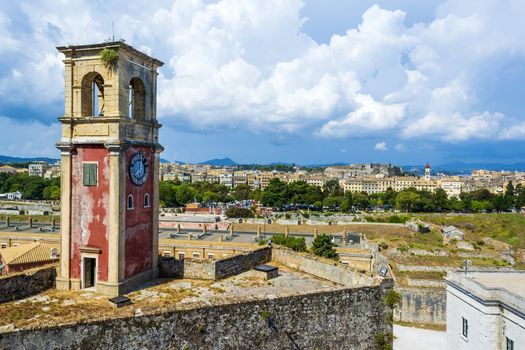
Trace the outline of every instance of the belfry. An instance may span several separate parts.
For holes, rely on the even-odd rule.
[[[156,120],[156,104],[157,70],[163,63],[120,41],[92,45],[66,46],[56,48],[65,55],[65,113],[59,119],[62,126],[62,136],[57,146],[61,152],[61,256],[60,271],[57,281],[57,289],[88,289],[110,296],[117,296],[125,293],[135,286],[155,277],[158,273],[157,261],[158,255],[159,156],[163,149],[158,140],[158,131],[161,126]]]

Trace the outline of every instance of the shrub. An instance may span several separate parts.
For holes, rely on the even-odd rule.
[[[226,216],[230,217],[231,218],[252,218],[254,217],[254,213],[250,210],[245,208],[241,208],[233,207],[226,210]]]
[[[100,57],[104,65],[108,68],[113,67],[118,61],[119,55],[117,51],[113,49],[105,48],[100,52]]]
[[[401,294],[393,289],[390,289],[385,297],[384,301],[386,305],[392,308],[396,307],[400,303],[401,299]]]
[[[299,252],[306,251],[306,245],[305,238],[301,237],[290,237],[292,236],[286,237],[287,236],[281,234],[277,234],[272,236],[272,243],[290,248],[291,249]]]
[[[332,242],[332,236],[324,234],[321,234],[316,237],[313,242],[313,251],[316,255],[327,258],[337,260],[339,257],[336,251]]]

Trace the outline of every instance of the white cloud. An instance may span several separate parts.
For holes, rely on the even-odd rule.
[[[406,127],[403,131],[403,136],[410,138],[413,137],[425,137],[429,135],[434,135],[443,140],[452,142],[463,141],[470,139],[476,139],[491,138],[496,136],[500,127],[501,122],[504,118],[502,114],[496,113],[492,114],[487,111],[481,114],[466,117],[457,113],[441,115],[433,113],[428,114],[423,118]]]
[[[399,152],[403,152],[407,150],[406,146],[402,143],[399,143],[395,145],[395,150]]]
[[[446,1],[439,7],[435,21],[406,27],[404,11],[385,10],[376,5],[364,12],[360,25],[332,38],[327,44],[317,43],[303,32],[302,0],[235,1],[225,0],[209,3],[202,0],[164,0],[146,8],[139,0],[128,1],[126,14],[118,4],[84,1],[66,7],[61,0],[39,0],[0,8],[0,63],[7,70],[0,78],[0,98],[2,102],[37,107],[61,103],[63,85],[61,57],[53,47],[60,44],[80,44],[105,40],[111,32],[110,22],[114,19],[118,37],[167,62],[159,77],[158,115],[162,122],[180,128],[203,131],[214,131],[226,128],[239,129],[257,133],[300,134],[345,138],[366,135],[380,137],[386,133],[395,133],[405,138],[421,137],[456,142],[479,138],[523,139],[523,118],[519,116],[504,116],[496,111],[478,107],[478,77],[491,69],[493,74],[507,62],[509,53],[523,62],[525,55],[525,27],[521,25],[525,7],[518,0]],[[16,17],[25,27],[16,27],[11,19]]]
[[[388,149],[386,142],[382,141],[382,142],[377,143],[374,147],[375,150],[382,151],[387,151]]]

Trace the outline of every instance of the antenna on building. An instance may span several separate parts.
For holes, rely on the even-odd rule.
[[[116,41],[115,40],[115,34],[114,25],[114,21],[112,21],[112,42]]]
[[[466,278],[468,274],[468,267],[472,264],[471,260],[464,260],[463,265],[465,276]]]

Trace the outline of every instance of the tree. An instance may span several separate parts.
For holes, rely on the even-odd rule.
[[[186,183],[184,183],[179,186],[177,186],[176,191],[176,198],[177,202],[183,205],[186,204],[190,203],[196,200],[198,201],[200,196],[199,195],[198,191],[190,185]]]
[[[332,179],[333,180],[329,180],[324,184],[323,189],[323,191],[329,196],[339,196],[341,193],[341,189],[338,180]]]
[[[438,188],[432,195],[432,203],[435,208],[439,211],[441,211],[448,208],[449,206],[448,197],[446,193],[442,188]]]
[[[286,194],[287,188],[286,184],[277,178],[272,178],[264,191],[262,197],[262,201],[263,205],[268,206],[280,207],[286,204]]]
[[[353,202],[353,197],[351,192],[349,191],[348,190],[345,194],[341,204],[341,210],[345,212],[348,212],[352,210]]]
[[[232,196],[237,200],[245,200],[249,199],[252,191],[251,190],[250,186],[246,184],[241,184],[236,186],[232,193]]]
[[[514,187],[511,180],[510,180],[506,186],[505,195],[510,196],[508,197],[513,197],[514,195]]]
[[[416,204],[420,199],[420,195],[411,191],[402,191],[400,192],[399,192],[396,198],[396,207],[400,210],[407,212],[412,211]]]
[[[331,259],[337,260],[339,257],[334,247],[334,243],[332,241],[332,236],[324,234],[320,234],[314,239],[312,247],[314,254],[323,257]]]
[[[340,207],[342,201],[342,197],[339,197],[329,196],[325,198],[323,202],[323,206],[327,207],[333,210],[334,210]]]
[[[361,210],[365,210],[369,208],[370,204],[368,197],[366,193],[357,193],[353,194],[353,204],[357,209]]]
[[[296,237],[290,236],[286,237],[286,236],[281,234],[277,234],[272,236],[272,243],[283,246],[287,247],[295,251],[301,252],[306,250],[306,242],[304,237]]]
[[[60,198],[60,187],[56,185],[50,185],[43,190],[43,197],[44,199],[53,200],[59,200]]]
[[[169,207],[175,207],[181,205],[177,202],[176,195],[176,187],[173,182],[161,181],[159,185],[159,198],[161,202],[162,206]]]

